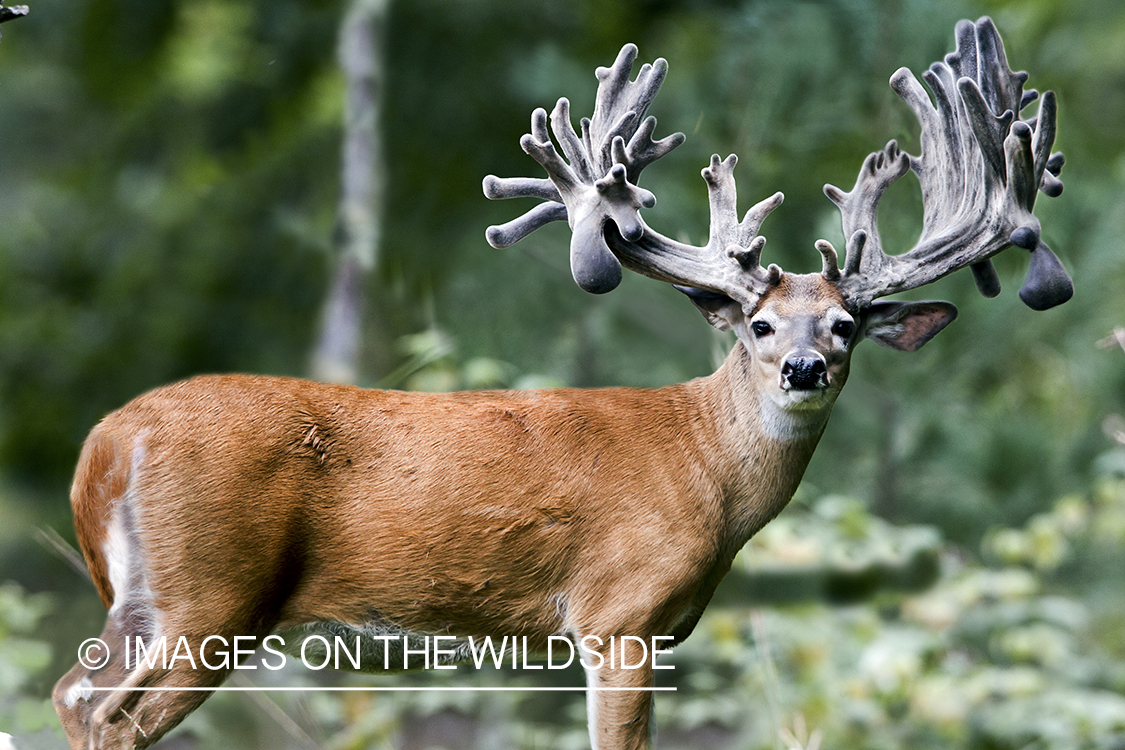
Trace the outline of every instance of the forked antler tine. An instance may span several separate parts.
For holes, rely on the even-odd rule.
[[[595,76],[599,83],[595,100],[595,117],[601,112],[613,110],[618,99],[626,89],[630,75],[638,54],[638,49],[635,44],[627,43],[620,50],[613,64],[609,67],[599,66],[595,69]]]
[[[645,116],[667,73],[667,63],[662,58],[641,66],[635,80],[630,81],[629,76],[636,57],[636,48],[632,45],[626,45],[611,68],[598,68],[599,87],[593,118],[582,120],[583,140],[595,163],[603,172],[615,163],[624,163],[628,168],[630,181],[636,183],[644,167],[683,143],[684,136],[678,132],[658,141],[651,140],[656,124],[655,118]],[[620,137],[624,143],[624,149],[615,150],[614,142]]]
[[[737,229],[736,188],[732,170],[737,163],[737,158],[733,153],[723,160],[716,154],[712,156],[710,165],[700,171],[708,187],[710,213],[711,217],[709,239],[709,246],[726,248],[730,245],[738,245]]]
[[[593,118],[594,124],[604,128],[610,125],[621,113],[632,111],[641,119],[657,94],[667,72],[667,61],[660,57],[651,64],[646,63],[642,65],[633,81],[628,80],[637,56],[637,45],[625,44],[611,67],[597,67],[595,74],[599,82]]]
[[[612,220],[625,240],[632,241],[638,240],[645,228],[637,210],[642,207],[651,208],[656,204],[656,198],[651,192],[634,185],[627,180],[627,170],[623,164],[615,164],[606,176],[594,183],[595,188],[605,200],[606,217]]]
[[[625,148],[626,163],[629,168],[630,181],[636,182],[642,169],[649,164],[664,156],[683,143],[685,139],[684,134],[677,132],[658,140],[653,140],[652,136],[657,123],[656,118],[649,116],[642,121],[640,126],[629,140]]]
[[[852,190],[846,192],[831,184],[824,185],[825,195],[840,209],[844,234],[847,241],[846,251],[845,274],[856,277],[876,278],[883,272],[887,257],[882,251],[877,225],[877,207],[879,201],[890,185],[910,170],[914,159],[899,149],[896,141],[891,140],[882,151],[872,153],[865,160]]]
[[[710,165],[701,172],[708,186],[710,213],[710,229],[708,246],[715,248],[728,248],[732,246],[744,249],[750,248],[765,218],[782,203],[784,196],[779,192],[751,207],[740,221],[737,215],[737,194],[733,171],[737,163],[737,156],[733,154],[721,160],[717,154],[712,156]]]
[[[981,292],[991,297],[999,291],[999,280],[988,258],[1013,244],[1031,250],[1031,266],[1020,298],[1038,310],[1069,299],[1072,287],[1059,261],[1041,240],[1038,220],[1031,214],[1038,190],[1057,196],[1062,186],[1055,177],[1062,164],[1062,156],[1049,154],[1055,135],[1056,102],[1052,93],[1025,95],[1021,89],[1028,75],[1010,71],[1000,36],[989,18],[963,23],[957,25],[957,49],[922,75],[934,96],[932,101],[911,72],[902,68],[891,77],[891,86],[915,112],[921,127],[922,155],[897,164],[893,141],[883,153],[868,157],[852,192],[826,185],[825,193],[840,208],[848,249],[841,286],[850,299],[862,305],[878,297],[921,286],[969,265]],[[924,219],[922,236],[912,250],[891,257],[882,251],[875,221],[876,205],[888,185],[904,173],[906,164],[917,173],[923,192]],[[1038,97],[1040,101],[1037,119],[1019,120],[1019,110]]]
[[[1010,70],[1002,40],[994,24],[987,18],[975,24],[968,21],[960,22],[968,34],[975,30],[979,71],[977,76],[960,75],[977,81],[986,100],[993,111],[999,114],[1010,110],[1017,114],[1023,101],[1022,91],[1029,75],[1024,71],[1014,72]]]
[[[579,176],[558,153],[547,130],[547,115],[545,109],[537,108],[532,115],[532,132],[521,137],[520,142],[521,148],[540,164],[546,171],[561,195],[577,187],[582,183]]]
[[[944,58],[946,67],[957,73],[956,75],[975,79],[978,75],[977,65],[978,55],[976,47],[977,32],[975,24],[966,19],[958,22],[955,27],[955,51],[946,54]]]

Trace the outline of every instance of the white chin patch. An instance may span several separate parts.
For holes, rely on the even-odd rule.
[[[797,410],[818,409],[824,406],[829,402],[828,389],[817,389],[813,390],[784,390],[776,400],[783,409],[790,410]]]
[[[803,439],[820,433],[831,411],[833,395],[829,389],[807,391],[779,390],[772,391],[769,398],[761,400],[762,427],[770,438],[781,440]]]

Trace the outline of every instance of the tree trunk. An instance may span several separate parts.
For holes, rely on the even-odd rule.
[[[313,377],[330,382],[355,382],[359,373],[359,360],[362,347],[362,326],[367,278],[377,261],[381,230],[381,208],[383,200],[384,170],[379,122],[384,74],[384,30],[388,0],[353,0],[341,26],[338,57],[346,82],[345,120],[342,153],[340,206],[336,230],[337,266],[325,307],[319,339],[314,351],[311,368]]]

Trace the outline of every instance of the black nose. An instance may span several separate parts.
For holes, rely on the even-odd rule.
[[[827,387],[827,367],[825,361],[818,357],[796,356],[786,360],[781,371],[783,381],[793,390],[812,390]]]

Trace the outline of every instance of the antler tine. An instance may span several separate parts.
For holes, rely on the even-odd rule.
[[[598,67],[596,76],[600,82],[593,117],[582,121],[584,136],[590,152],[598,158],[598,166],[604,171],[615,163],[627,165],[629,181],[636,183],[643,168],[681,144],[684,139],[683,134],[676,133],[659,141],[653,141],[651,137],[656,125],[655,118],[645,116],[667,74],[667,62],[662,58],[641,66],[635,80],[629,81],[629,74],[636,60],[637,50],[635,45],[626,44],[610,68]]]
[[[779,283],[781,268],[773,263],[767,268],[761,267],[760,258],[766,240],[757,233],[764,219],[782,203],[784,196],[779,192],[751,207],[740,222],[736,210],[737,195],[733,171],[738,159],[733,154],[722,160],[716,155],[712,156],[710,165],[701,171],[708,188],[710,211],[710,231],[708,244],[702,248],[675,242],[647,228],[639,240],[631,243],[622,242],[620,237],[609,234],[610,244],[626,266],[648,276],[676,284],[679,289],[690,294],[695,288],[720,292],[738,301],[746,311],[751,310],[769,287]]]
[[[654,141],[656,119],[645,115],[668,71],[663,59],[641,66],[634,81],[629,78],[638,53],[635,45],[625,45],[610,68],[597,68],[599,84],[593,117],[581,120],[581,136],[571,126],[568,100],[560,99],[549,117],[541,108],[532,113],[532,132],[521,139],[521,147],[545,168],[549,179],[485,177],[484,192],[488,198],[533,197],[545,202],[505,225],[489,227],[485,236],[496,248],[510,245],[551,221],[567,219],[572,229],[571,266],[575,280],[585,290],[597,293],[613,290],[620,281],[622,265],[650,277],[687,287],[722,292],[749,309],[770,284],[776,284],[781,272],[776,265],[764,270],[758,261],[764,240],[756,235],[764,218],[783,200],[780,192],[752,207],[740,222],[737,217],[733,172],[735,156],[722,160],[713,155],[710,166],[702,171],[710,194],[711,228],[708,245],[696,247],[669,239],[650,229],[641,218],[639,210],[655,204],[655,196],[636,184],[642,169],[672,150],[685,140],[681,132]]]
[[[1056,103],[1053,93],[1022,92],[1028,74],[1010,71],[1000,35],[986,16],[975,23],[963,21],[956,26],[957,49],[922,74],[933,95],[932,101],[913,74],[903,67],[891,77],[891,87],[915,112],[921,127],[921,155],[917,157],[900,152],[895,141],[866,159],[853,189],[847,192],[827,184],[824,193],[840,208],[848,250],[841,287],[851,301],[862,306],[876,298],[922,286],[968,265],[972,268],[980,291],[990,297],[999,292],[999,281],[988,258],[1014,244],[1032,252],[1028,276],[1019,296],[1031,307],[1043,310],[1068,300],[1073,286],[1058,260],[1040,238],[1040,224],[1032,213],[1038,191],[1059,195],[1063,185],[1056,178],[1063,162],[1061,154],[1050,154],[1056,130]],[[900,255],[886,255],[876,227],[876,206],[885,189],[909,169],[916,173],[922,186],[924,212],[923,233],[914,248]],[[1020,109],[1039,98],[1038,117],[1021,120]]]
[[[822,276],[829,281],[835,282],[840,280],[842,275],[838,265],[838,256],[836,250],[832,244],[825,240],[819,240],[815,244],[817,250],[821,253],[823,263]]]

